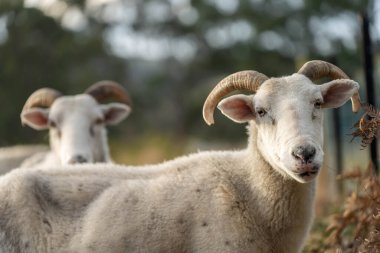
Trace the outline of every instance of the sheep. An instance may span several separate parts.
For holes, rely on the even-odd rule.
[[[33,155],[37,153],[45,152],[48,148],[47,146],[43,145],[14,145],[16,146],[12,146],[2,147],[0,149],[0,175],[4,174],[15,168],[19,167],[24,160]]]
[[[64,96],[56,90],[49,88],[42,88],[34,92],[27,100],[21,113],[21,122],[37,130],[42,130],[49,129],[49,138],[51,150],[33,155],[22,163],[20,167],[45,167],[54,164],[65,165],[79,163],[111,162],[107,140],[107,135],[105,125],[113,125],[117,124],[129,115],[131,108],[131,101],[127,93],[121,85],[111,81],[101,81],[94,84],[90,87],[82,94],[74,96]],[[113,98],[123,103],[119,103],[99,104]]]
[[[182,157],[156,165],[135,166],[122,166],[110,164],[80,165],[47,170],[35,169],[18,169],[0,178],[0,251],[12,253],[77,252],[214,252],[289,253],[300,252],[312,222],[315,185],[315,179],[323,161],[322,140],[322,108],[335,108],[342,105],[351,97],[354,112],[360,109],[359,85],[336,66],[322,61],[307,62],[296,74],[278,78],[269,78],[257,71],[245,71],[232,74],[221,81],[211,92],[206,100],[203,110],[204,119],[209,124],[214,124],[213,113],[216,105],[223,114],[237,123],[248,123],[248,144],[246,149],[231,151],[206,151]],[[235,90],[250,90],[254,95],[239,94],[222,98]],[[317,86],[312,82],[323,77],[329,77],[335,80]]]

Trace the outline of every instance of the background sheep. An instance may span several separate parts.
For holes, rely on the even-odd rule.
[[[53,164],[67,164],[84,163],[107,162],[111,161],[107,140],[106,125],[112,125],[117,124],[129,115],[131,108],[131,101],[127,93],[121,85],[111,81],[101,81],[91,86],[82,94],[74,96],[62,96],[60,92],[49,88],[43,88],[36,91],[29,97],[25,104],[21,114],[22,123],[27,125],[37,130],[42,130],[49,129],[49,138],[51,150],[43,153],[36,154],[23,162],[22,167],[41,166],[45,166]],[[116,99],[122,103],[99,104],[110,99]]]
[[[202,152],[154,166],[147,166],[137,170],[133,167],[123,167],[112,165],[87,165],[72,169],[41,170],[17,170],[0,179],[0,248],[7,252],[216,252],[299,252],[312,222],[315,179],[323,160],[322,143],[322,109],[339,107],[352,97],[354,111],[359,110],[358,84],[348,78],[338,67],[325,62],[316,61],[308,63],[297,73],[290,76],[269,79],[264,75],[254,71],[239,72],[222,80],[210,94],[204,105],[204,117],[207,123],[213,124],[212,114],[216,105],[228,117],[237,122],[249,122],[249,139],[247,148],[239,151]],[[256,95],[235,95],[221,100],[224,95],[239,89],[248,89]],[[311,82],[324,77],[339,79],[317,86]]]

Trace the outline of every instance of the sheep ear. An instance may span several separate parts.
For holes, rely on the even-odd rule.
[[[221,101],[217,106],[220,111],[226,116],[232,120],[238,123],[244,123],[255,118],[254,108],[253,103],[253,98],[254,97],[240,94],[238,95],[234,95],[226,98]]]
[[[336,108],[342,106],[346,102],[358,91],[359,87],[358,83],[352,80],[348,79],[338,79],[321,85],[320,87],[323,98],[323,102],[322,107],[325,108]]]
[[[32,108],[25,111],[24,110],[21,114],[21,118],[22,124],[25,124],[36,130],[44,130],[48,128],[48,123],[49,109],[37,108]]]
[[[131,111],[131,107],[127,105],[119,103],[109,103],[111,104],[101,105],[102,113],[103,111],[104,119],[106,124],[113,125],[117,124],[127,117],[130,113]]]

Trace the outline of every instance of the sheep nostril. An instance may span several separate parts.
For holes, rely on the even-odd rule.
[[[69,161],[69,164],[76,164],[85,163],[89,161],[84,157],[85,156],[80,155],[75,155],[77,156],[73,156]]]
[[[312,146],[298,146],[291,152],[292,156],[297,160],[301,160],[302,162],[309,163],[314,157],[316,153],[316,149]]]
[[[303,159],[303,149],[302,147],[298,147],[296,148],[292,151],[292,155],[295,159],[299,160]]]
[[[87,161],[88,160],[84,157],[80,155],[78,155],[77,158],[77,162],[80,163],[86,163]]]

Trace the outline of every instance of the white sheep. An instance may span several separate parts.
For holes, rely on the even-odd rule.
[[[107,162],[111,162],[107,140],[107,134],[105,125],[113,125],[118,123],[128,116],[131,110],[131,101],[127,93],[121,85],[111,81],[102,81],[96,83],[89,88],[82,94],[74,96],[62,96],[60,92],[50,88],[43,88],[36,91],[28,98],[23,108],[21,115],[22,123],[27,125],[37,130],[42,130],[49,129],[49,138],[51,150],[49,151],[37,154],[27,159],[22,163],[21,167],[45,167],[50,165],[59,164],[64,165],[78,163],[86,163]],[[122,102],[118,103],[100,104],[100,103],[112,98]]]
[[[78,165],[68,168],[46,170],[30,169],[15,170],[0,179],[0,251],[12,253],[76,252],[80,253],[93,252],[211,252],[289,253],[300,252],[312,222],[315,180],[323,160],[322,143],[322,109],[339,107],[352,97],[354,111],[359,110],[358,84],[350,79],[336,66],[322,61],[312,61],[304,65],[295,75],[278,78],[269,78],[255,71],[238,72],[222,80],[209,95],[204,106],[204,118],[209,125],[213,123],[213,112],[216,105],[228,118],[240,123],[249,122],[249,134],[248,147],[240,151],[201,152],[157,165],[137,167],[126,167],[114,165]],[[234,95],[220,100],[234,90],[249,89],[254,95]],[[336,80],[316,86],[312,81],[323,77],[329,77]]]

